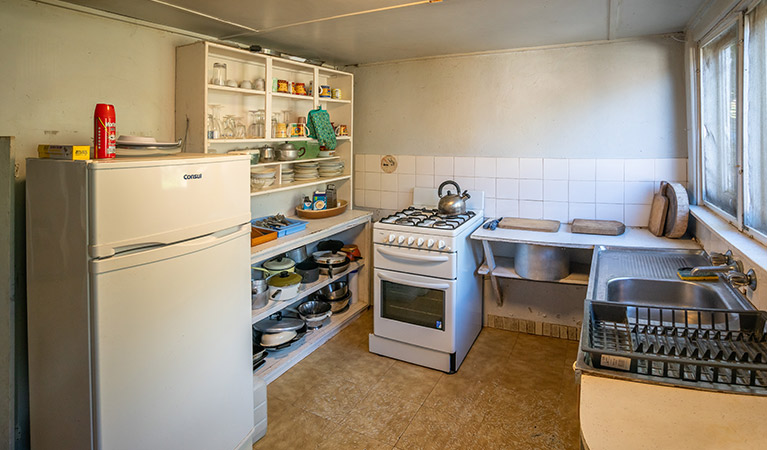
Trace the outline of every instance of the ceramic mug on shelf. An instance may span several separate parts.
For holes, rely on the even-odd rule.
[[[275,133],[275,137],[280,138],[288,137],[287,136],[287,124],[285,123],[277,123],[276,126]]]
[[[296,82],[294,85],[293,93],[297,95],[307,95],[306,86],[305,88],[305,83],[300,83]]]
[[[320,85],[319,97],[326,98],[330,98],[331,96],[331,89],[329,85]]]
[[[335,99],[341,99],[342,96],[341,89],[335,88],[333,89],[332,90],[332,98]]]
[[[287,129],[288,137],[305,137],[308,133],[308,129],[306,125],[301,123],[289,123]]]
[[[287,80],[277,80],[277,92],[284,93],[289,93],[289,84]]]
[[[348,136],[348,130],[346,125],[340,124],[334,129],[336,136]]]
[[[258,78],[254,81],[253,85],[253,89],[258,90],[265,90],[265,80],[262,78]]]

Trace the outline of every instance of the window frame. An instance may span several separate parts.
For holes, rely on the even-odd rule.
[[[747,17],[763,0],[754,0],[727,15],[695,43],[695,62],[697,66],[695,77],[695,93],[697,105],[696,117],[697,127],[695,139],[697,148],[695,153],[696,165],[695,170],[697,175],[694,188],[698,202],[751,238],[767,246],[767,235],[745,224],[745,193],[746,185],[744,165],[744,157],[747,146],[747,118],[745,112],[748,111],[746,88],[748,81],[748,65],[746,48],[749,36],[748,21]],[[706,200],[704,195],[705,179],[703,143],[703,47],[710,43],[729,30],[734,24],[737,30],[736,101],[736,171],[737,205],[736,216],[731,215]]]

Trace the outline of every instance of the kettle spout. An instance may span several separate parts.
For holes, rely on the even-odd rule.
[[[467,190],[465,190],[462,195],[462,198],[464,201],[470,199],[471,197]]]

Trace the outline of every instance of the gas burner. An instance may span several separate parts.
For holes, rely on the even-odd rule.
[[[434,228],[443,229],[452,229],[456,228],[459,224],[454,224],[447,221],[437,221],[430,227]]]
[[[405,226],[413,226],[421,228],[452,229],[456,229],[476,215],[473,211],[469,211],[463,214],[457,214],[453,215],[441,214],[437,209],[414,207],[412,206],[381,219],[380,222],[386,224],[393,224]]]

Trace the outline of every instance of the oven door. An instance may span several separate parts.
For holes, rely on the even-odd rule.
[[[409,273],[417,273],[424,276],[452,279],[457,278],[457,258],[455,252],[442,252],[385,245],[381,244],[374,244],[374,264],[376,268],[391,270]]]
[[[378,269],[374,270],[374,334],[383,337],[448,353],[455,353],[455,309],[456,281],[439,279]]]

